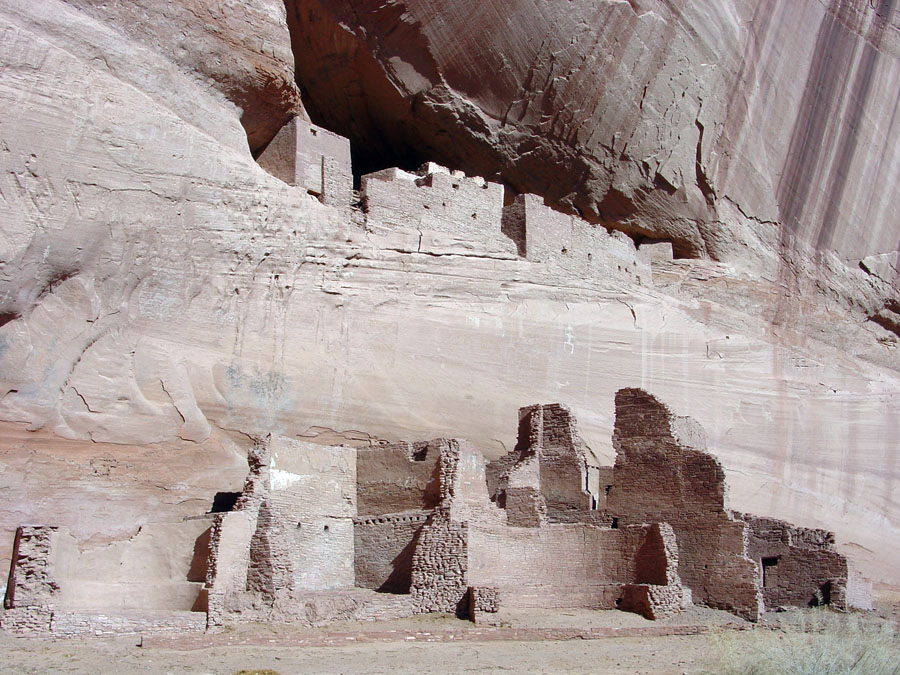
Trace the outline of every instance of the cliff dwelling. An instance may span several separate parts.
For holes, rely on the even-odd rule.
[[[249,470],[244,487],[230,511],[218,510],[161,528],[149,528],[110,552],[81,552],[64,527],[23,525],[17,532],[3,619],[5,628],[18,632],[69,635],[162,630],[213,630],[244,621],[272,621],[319,625],[346,619],[389,619],[421,613],[448,613],[490,624],[501,608],[620,609],[654,619],[676,613],[694,603],[726,610],[754,622],[767,608],[829,604],[838,608],[871,607],[870,588],[849,570],[846,558],[835,551],[833,534],[727,510],[725,475],[720,463],[706,450],[703,431],[692,419],[675,416],[661,401],[641,389],[621,389],[616,395],[615,464],[600,467],[581,437],[572,413],[560,403],[520,408],[516,449],[490,463],[473,444],[459,438],[363,447],[325,446],[274,435],[259,439],[248,456]]]
[[[900,619],[900,261],[896,187],[900,180],[900,0],[527,1],[197,0],[4,0],[0,5],[0,590],[0,641],[63,651],[61,638],[141,636],[140,644],[227,645],[245,635],[318,646],[374,641],[471,641],[538,639],[542,659],[566,638],[695,636],[708,654],[713,624],[758,634],[793,617],[824,616],[861,624]],[[641,642],[633,670],[657,670]]]

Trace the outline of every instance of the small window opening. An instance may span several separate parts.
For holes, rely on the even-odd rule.
[[[769,588],[774,586],[775,579],[774,568],[777,567],[779,557],[765,557],[761,559],[761,564],[763,579],[763,588]]]
[[[605,488],[605,495],[608,496],[613,486],[611,485],[607,485]]]
[[[611,528],[614,529],[618,529],[618,524],[619,520],[617,516],[612,518]]]
[[[214,501],[209,513],[220,513],[233,511],[241,494],[240,492],[217,492],[214,497]]]
[[[329,532],[329,525],[324,525],[323,531],[325,532]]]

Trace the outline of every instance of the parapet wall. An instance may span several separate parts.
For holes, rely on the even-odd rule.
[[[514,260],[517,256],[516,244],[502,233],[503,188],[500,184],[485,182],[481,177],[466,177],[462,172],[452,171],[432,163],[426,163],[417,175],[393,168],[362,176],[360,190],[366,217],[366,227],[377,234],[407,234],[416,241],[407,246],[410,252],[437,254],[481,255]]]
[[[580,218],[557,211],[545,205],[541,197],[533,194],[520,194],[504,209],[502,230],[517,243],[520,254],[531,262],[541,263],[572,276],[616,280],[641,285],[649,285],[651,281],[649,258],[645,255],[639,255],[634,243],[627,235],[588,223]]]

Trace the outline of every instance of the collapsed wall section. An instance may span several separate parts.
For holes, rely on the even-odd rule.
[[[591,522],[597,524],[609,524],[609,519],[598,508],[601,500],[600,489],[601,474],[600,467],[590,464],[588,460],[592,455],[578,432],[575,419],[568,407],[558,404],[545,404],[519,408],[519,437],[515,450],[487,466],[487,482],[497,503],[505,508],[515,524],[537,526],[546,519],[552,522]]]
[[[848,568],[846,559],[834,549],[834,534],[823,530],[798,527],[776,519],[741,514],[740,518],[748,524],[748,555],[759,564],[761,575],[760,583],[766,608],[773,609],[783,606],[811,606],[829,604],[841,609],[847,609],[850,605],[847,598]]]
[[[499,509],[488,500],[483,458],[477,450],[463,441],[448,441],[441,448],[441,502],[422,531],[414,552],[412,593],[420,611],[466,613],[465,603],[481,597],[492,599],[467,610],[476,615],[488,606],[613,608],[619,606],[654,618],[682,608],[683,594],[677,571],[677,547],[673,531],[666,525],[637,525],[616,530],[582,522],[560,523],[545,522],[519,528],[507,509]],[[536,423],[531,437],[538,444],[545,436],[550,447],[556,434],[562,434],[571,446],[570,424],[544,427]],[[560,412],[559,406],[547,406],[551,411]],[[525,410],[540,411],[539,405]]]

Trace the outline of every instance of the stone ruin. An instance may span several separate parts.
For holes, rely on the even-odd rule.
[[[354,211],[354,220],[371,236],[382,240],[383,247],[403,252],[431,255],[464,255],[505,260],[521,259],[543,264],[552,272],[594,277],[648,286],[651,279],[651,262],[673,260],[672,243],[644,239],[639,247],[626,235],[552,209],[536,194],[522,194],[507,199],[502,185],[427,161],[414,173],[393,167],[361,176],[359,193],[354,193],[349,140],[297,117],[288,122],[256,159],[263,169],[286,183],[306,190],[324,204]]]
[[[727,510],[725,474],[719,461],[706,451],[703,431],[693,419],[676,416],[654,396],[640,389],[622,389],[615,395],[614,466],[599,466],[580,435],[570,410],[558,404],[528,406],[519,410],[519,438],[512,453],[488,463],[477,448],[460,438],[364,447],[324,446],[275,435],[257,441],[248,456],[249,471],[242,491],[225,510],[189,518],[183,523],[149,525],[128,541],[84,551],[61,526],[25,526],[18,528],[2,620],[3,628],[19,632],[66,635],[214,629],[240,621],[283,621],[319,625],[338,620],[391,618],[431,612],[451,613],[490,623],[500,607],[620,609],[654,619],[670,615],[693,603],[723,609],[755,622],[765,610],[787,605],[829,604],[837,608],[871,607],[870,589],[849,573],[846,558],[835,551],[833,534]]]

